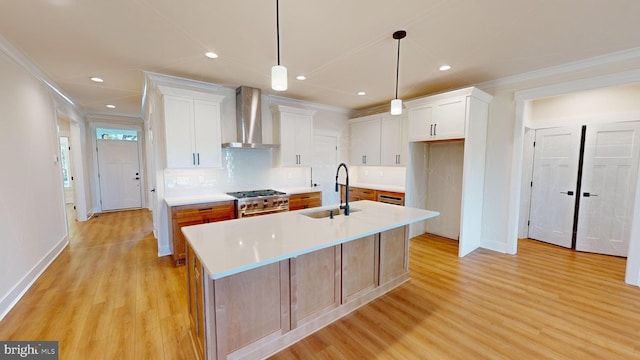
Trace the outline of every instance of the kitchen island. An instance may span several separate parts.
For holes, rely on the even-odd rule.
[[[438,216],[437,212],[367,201],[359,201],[351,204],[351,216],[337,215],[330,219],[328,210],[337,209],[337,205],[186,227],[182,230],[187,240],[187,269],[189,288],[189,310],[194,341],[198,354],[207,359],[252,359],[263,358],[276,352],[336,320],[408,280],[408,224]]]

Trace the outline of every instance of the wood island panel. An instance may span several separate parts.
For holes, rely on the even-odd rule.
[[[296,257],[291,259],[291,327],[295,328],[315,318],[322,313],[330,310],[340,305],[341,300],[340,293],[341,274],[340,270],[341,258],[341,246],[335,246]]]
[[[217,359],[226,359],[229,354],[281,330],[281,304],[280,263],[274,263],[219,279],[214,282],[215,312],[215,323],[217,329],[225,329],[217,332]]]
[[[404,274],[408,271],[408,241],[406,227],[401,227],[380,233],[380,279],[379,283],[383,284]]]
[[[348,242],[342,244],[342,304],[377,286],[378,284],[378,254],[379,248],[378,235],[376,234]]]

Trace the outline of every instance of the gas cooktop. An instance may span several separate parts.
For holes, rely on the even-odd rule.
[[[285,195],[285,193],[270,189],[263,190],[257,190],[245,191],[233,192],[229,192],[226,194],[239,199],[258,197]]]

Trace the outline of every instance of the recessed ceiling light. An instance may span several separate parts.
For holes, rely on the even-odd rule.
[[[305,80],[306,80],[306,76],[302,75],[299,75],[295,78],[298,80],[302,80],[300,81]]]
[[[101,83],[105,81],[101,78],[97,77],[90,77],[90,80],[94,82]]]
[[[205,56],[212,59],[218,58],[218,54],[217,54],[213,52],[207,52],[206,51]]]
[[[357,94],[357,95],[362,96],[366,95],[366,92],[362,91],[359,91]]]
[[[108,108],[113,109],[117,108],[115,107],[117,106],[110,104],[109,104],[105,106]]]
[[[444,65],[440,66],[439,70],[442,71],[447,71],[451,69],[451,66],[449,65]]]

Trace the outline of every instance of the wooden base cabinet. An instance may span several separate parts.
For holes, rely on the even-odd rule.
[[[172,217],[171,226],[171,240],[173,248],[172,258],[176,266],[184,265],[186,256],[185,238],[180,229],[185,226],[235,219],[235,201],[225,201],[223,202],[209,203],[192,205],[188,205],[171,207],[170,212]]]
[[[322,194],[319,190],[318,192],[314,192],[295,194],[291,194],[289,198],[289,210],[291,211],[322,206]]]
[[[202,265],[190,246],[187,245],[187,270],[188,292],[188,302],[189,316],[191,327],[192,338],[196,352],[202,360],[204,356],[205,332],[204,300],[203,291],[204,280],[203,275],[204,273]]]
[[[193,252],[188,246],[187,269],[189,288],[189,312],[191,320],[191,332],[198,355],[208,360],[266,358],[331,323],[398,286],[409,279],[408,268],[408,234],[407,225],[397,228],[305,254],[218,279],[212,280]]]
[[[365,200],[375,201],[394,204],[399,205],[404,205],[405,193],[386,191],[382,190],[378,190],[366,188],[350,187],[349,190],[349,200],[350,202],[354,201]],[[345,186],[340,184],[340,198],[342,202],[344,202],[345,196]]]

